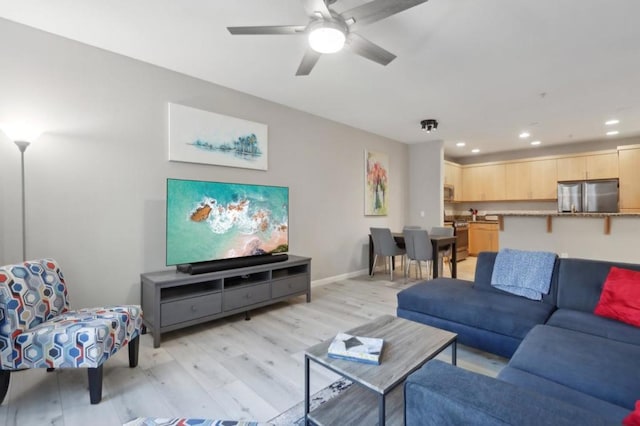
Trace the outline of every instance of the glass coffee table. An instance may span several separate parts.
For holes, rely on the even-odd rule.
[[[391,424],[404,425],[404,396],[402,384],[409,375],[450,346],[452,350],[452,364],[456,365],[456,334],[429,326],[389,315],[385,315],[377,318],[371,322],[344,332],[356,336],[383,338],[384,342],[380,366],[347,360],[328,358],[327,349],[333,338],[308,348],[305,352],[305,413],[306,423],[318,425],[352,424],[380,425]],[[310,412],[310,361],[312,361],[350,380],[354,383],[349,389]]]

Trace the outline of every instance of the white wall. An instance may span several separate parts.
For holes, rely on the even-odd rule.
[[[443,141],[437,141],[409,145],[409,171],[410,175],[409,182],[409,208],[407,218],[409,225],[419,225],[427,229],[441,225],[443,221],[443,184],[444,180],[443,157]]]
[[[0,57],[5,58],[0,69],[0,121],[29,120],[43,123],[46,132],[26,150],[27,185],[27,258],[54,257],[61,263],[69,285],[72,303],[75,307],[106,303],[139,302],[139,273],[164,268],[165,232],[165,182],[167,177],[290,186],[290,253],[313,257],[311,279],[320,279],[366,269],[367,235],[369,226],[388,226],[398,230],[405,222],[408,180],[408,150],[407,145],[202,81],[0,19],[0,39],[12,43],[0,43]],[[265,171],[181,163],[167,162],[167,105],[168,101],[267,124],[269,128],[269,171]],[[20,231],[19,152],[3,134],[0,138],[0,247],[0,259],[3,264],[21,261]],[[373,218],[363,216],[364,148],[388,153],[390,158],[390,212],[387,217]]]
[[[5,255],[5,245],[6,241],[5,232],[6,225],[5,221],[4,206],[8,204],[8,200],[4,196],[5,192],[4,190],[5,184],[8,180],[7,170],[6,165],[9,160],[9,144],[0,143],[0,264],[4,265]]]
[[[546,217],[513,217],[505,216],[504,221],[504,231],[499,232],[499,247],[526,250],[552,251],[558,254],[565,253],[570,257],[579,258],[607,260],[634,263],[640,263],[640,254],[637,249],[640,232],[640,217],[612,217],[611,222],[611,231],[609,235],[604,234],[604,218],[568,217],[554,217],[552,224],[552,233],[546,233]]]

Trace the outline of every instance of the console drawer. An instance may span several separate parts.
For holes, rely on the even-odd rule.
[[[278,298],[283,297],[288,295],[302,292],[307,291],[309,280],[307,274],[300,274],[302,275],[272,281],[272,298]]]
[[[226,311],[235,309],[265,301],[270,299],[270,283],[265,283],[259,285],[243,287],[243,288],[229,290],[225,290],[224,295],[224,310]]]
[[[160,316],[161,320],[160,325],[163,327],[219,313],[222,311],[222,303],[221,292],[206,295],[202,295],[195,297],[161,303]]]

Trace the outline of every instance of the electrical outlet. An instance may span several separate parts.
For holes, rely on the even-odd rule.
[[[560,258],[568,258],[568,253],[564,252],[559,254]]]
[[[420,211],[420,217],[425,217],[425,212],[424,211]]]

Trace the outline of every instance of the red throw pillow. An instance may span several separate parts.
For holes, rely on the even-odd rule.
[[[640,400],[637,400],[635,406],[635,410],[628,415],[628,416],[623,419],[623,425],[626,426],[640,426]]]
[[[610,271],[604,284],[600,299],[594,311],[595,314],[601,316],[617,320],[640,328],[640,271],[636,271],[614,267],[611,267]]]

